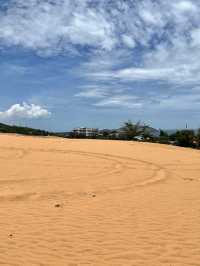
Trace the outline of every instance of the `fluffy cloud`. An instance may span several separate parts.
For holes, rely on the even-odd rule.
[[[175,2],[174,6],[178,11],[183,12],[193,12],[197,11],[195,4],[192,3],[194,2],[188,1],[180,1],[176,3]]]
[[[13,46],[11,45],[21,46],[25,48],[32,49],[41,54],[47,54],[62,53],[68,51],[75,51],[78,46],[88,46],[92,48],[110,51],[118,47],[122,47],[134,49],[138,46],[152,46],[152,42],[155,38],[160,42],[172,41],[187,31],[190,36],[190,30],[192,25],[198,28],[200,5],[192,0],[179,0],[174,3],[167,1],[140,0],[136,1],[130,0],[125,1],[123,0],[110,1],[104,0],[95,1],[91,0],[39,0],[41,1],[33,0],[26,1],[18,0],[11,0],[6,3],[0,11],[0,40],[2,45]]]
[[[125,45],[130,48],[135,48],[136,44],[134,39],[130,36],[126,35],[122,35],[122,39]]]
[[[47,110],[45,109],[40,106],[34,104],[30,104],[24,103],[22,104],[15,104],[11,106],[8,110],[1,112],[0,113],[0,118],[4,119],[21,118],[35,119],[36,118],[45,118],[50,116],[52,114]]]
[[[67,51],[74,51],[73,45],[87,45],[93,47],[98,47],[102,49],[110,50],[115,44],[115,39],[113,35],[112,24],[108,22],[103,10],[100,12],[93,8],[88,7],[90,1],[77,0],[73,1],[67,0],[43,0],[39,1],[35,0],[24,1],[18,0],[11,0],[0,14],[0,22],[1,26],[0,31],[0,40],[2,45],[13,46],[13,45],[20,46],[33,50],[42,55],[50,55],[60,53]]]

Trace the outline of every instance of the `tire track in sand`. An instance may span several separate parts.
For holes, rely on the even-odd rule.
[[[86,176],[82,175],[75,179],[80,181],[86,178],[92,178],[95,174],[95,178],[101,179],[103,184],[111,176],[116,176],[116,183],[108,187],[93,187],[91,192],[100,193],[107,193],[111,191],[123,191],[151,185],[162,182],[165,182],[170,176],[170,172],[162,166],[148,161],[122,156],[114,155],[103,153],[88,152],[76,150],[47,149],[27,149],[8,147],[0,147],[3,152],[9,151],[9,156],[6,156],[2,159],[7,160],[18,159],[20,161],[28,159],[28,156],[34,153],[43,154],[43,162],[31,162],[32,165],[41,165],[48,168],[55,167],[55,166],[51,160],[48,161],[48,154],[63,155],[63,161],[55,165],[61,167],[66,171],[71,166],[66,159],[66,155],[72,155],[74,161],[78,161],[77,155],[78,156],[88,160],[92,159],[96,159],[102,163],[107,163],[107,168],[100,167],[96,173],[92,172]],[[19,194],[12,194],[7,195],[7,199],[11,200],[16,199],[20,200],[36,198],[46,198],[51,195],[55,195],[57,194],[66,196],[65,191],[59,189],[56,191],[49,191],[46,195],[32,192],[26,192]],[[34,186],[34,183],[47,180],[46,182],[50,180],[50,176],[42,176],[44,177],[27,179],[25,177],[10,180],[2,179],[0,181],[1,185],[20,185],[20,183],[27,184]],[[146,177],[136,181],[138,168],[139,169],[148,172]],[[117,177],[123,176],[127,172],[130,177],[128,182],[118,182]],[[73,196],[84,195],[88,193],[75,192]],[[6,200],[6,195],[0,195],[0,199]],[[57,177],[56,182],[62,181],[63,177]],[[84,167],[80,165],[76,165],[76,167]],[[11,156],[13,152],[15,156]]]

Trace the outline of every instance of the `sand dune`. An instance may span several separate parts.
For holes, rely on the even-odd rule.
[[[26,266],[37,265],[44,266],[48,265],[59,266],[93,265],[158,266],[162,265],[171,266],[200,266],[200,152],[193,150],[170,146],[132,142],[83,140],[68,140],[56,138],[46,138],[26,137],[10,135],[0,135],[0,242],[0,265]]]

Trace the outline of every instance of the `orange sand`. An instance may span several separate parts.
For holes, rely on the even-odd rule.
[[[44,266],[50,265],[55,266],[97,265],[124,266],[158,266],[162,265],[173,266],[200,266],[200,152],[198,151],[170,146],[132,142],[84,140],[68,140],[56,138],[46,138],[26,137],[10,135],[0,135],[0,265],[27,266],[37,265]]]

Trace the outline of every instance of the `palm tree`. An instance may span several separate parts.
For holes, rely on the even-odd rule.
[[[141,136],[143,133],[143,125],[142,127],[140,121],[139,121],[135,124],[133,124],[129,119],[126,123],[125,121],[124,124],[123,129],[125,137],[128,140],[133,140],[136,138],[134,137]]]

